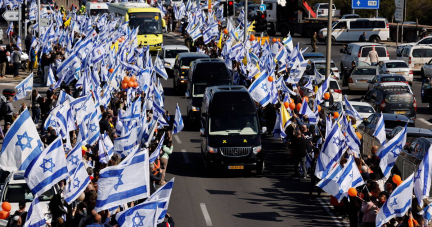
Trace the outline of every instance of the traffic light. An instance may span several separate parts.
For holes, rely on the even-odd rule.
[[[255,28],[256,28],[255,31],[258,32],[263,32],[267,31],[267,26],[266,13],[261,11],[257,11],[257,16],[256,18],[257,20]]]
[[[233,0],[229,0],[228,2],[227,11],[227,16],[233,16],[235,15],[234,11],[234,7],[235,7],[234,5],[234,1]]]
[[[223,10],[223,17],[225,17],[226,19],[227,15],[227,10],[228,10],[227,6],[227,2],[226,1],[224,2],[220,2],[221,6],[222,4]]]

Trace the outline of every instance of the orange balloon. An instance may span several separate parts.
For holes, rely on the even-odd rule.
[[[280,42],[280,38],[278,38],[277,41]]]
[[[134,84],[134,88],[138,87],[138,82],[135,81]]]
[[[3,202],[2,205],[2,209],[5,211],[10,212],[11,210],[11,204],[8,202]]]
[[[334,112],[333,115],[334,119],[337,119],[339,117],[339,113],[338,112]]]
[[[124,40],[125,40],[125,36],[122,36],[121,39]]]
[[[294,100],[292,99],[290,99],[291,103],[294,103]]]
[[[226,29],[225,28],[223,32],[225,32],[223,33],[227,35],[228,34],[228,30]]]
[[[329,93],[325,93],[324,95],[324,99],[326,99],[326,100],[330,98],[330,94]]]
[[[321,106],[319,104],[318,106],[318,112],[322,111],[321,110]]]
[[[294,108],[296,107],[294,102],[292,102],[289,104],[289,108],[292,110],[296,109]]]
[[[399,175],[395,175],[392,177],[392,181],[396,184],[399,185],[402,181],[400,176]]]
[[[276,41],[276,38],[274,38],[272,39],[273,43],[276,43],[277,39]]]
[[[122,87],[123,89],[127,89],[128,87],[128,83],[122,83]]]
[[[123,78],[123,83],[128,83],[130,81],[130,77],[126,76]]]
[[[127,83],[129,87],[133,87],[134,85],[134,81],[130,81]]]
[[[120,38],[118,38],[117,41],[122,42],[122,39]]]
[[[306,100],[306,103],[310,102],[309,101],[308,97],[306,96],[302,98],[304,99],[302,100]]]
[[[250,41],[251,41],[255,40],[255,36],[252,34],[250,37]]]
[[[109,71],[111,73],[113,73],[114,69],[110,68]]]
[[[1,211],[0,212],[0,219],[4,219],[3,220],[8,218],[10,214],[9,212],[3,210]]]
[[[287,108],[289,107],[289,103],[288,102],[284,102],[284,107]]]
[[[358,132],[356,132],[356,134],[360,140],[362,139],[362,135]]]
[[[357,190],[354,188],[349,188],[348,193],[349,195],[353,197],[357,196]]]
[[[134,74],[130,79],[130,80],[135,82],[136,80],[136,76]]]
[[[268,81],[272,82],[273,81],[273,77],[271,76],[269,76],[268,79]]]
[[[299,102],[296,107],[297,111],[301,111],[300,110],[302,106],[301,102],[300,104]]]

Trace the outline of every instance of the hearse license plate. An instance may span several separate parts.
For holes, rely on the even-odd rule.
[[[394,111],[395,114],[405,114],[407,112],[405,111]]]
[[[228,169],[244,169],[244,166],[228,166]]]

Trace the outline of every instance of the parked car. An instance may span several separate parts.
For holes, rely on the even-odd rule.
[[[177,56],[177,54],[187,52],[189,52],[189,50],[187,46],[183,45],[164,45],[161,52],[160,56],[164,63],[164,66],[168,74],[172,74],[173,72],[175,60]]]
[[[369,104],[365,102],[354,101],[350,101],[351,106],[358,112],[361,117],[365,120],[371,115],[375,113],[375,111],[373,107]]]
[[[372,80],[376,75],[376,67],[374,66],[359,66],[354,69],[351,74],[347,79],[349,91],[367,91],[368,89],[368,80]]]
[[[337,21],[332,24],[332,28],[331,37],[332,43],[337,42],[357,42],[364,31],[367,31],[366,36],[367,40],[373,43],[379,43],[383,40],[384,42],[390,39],[389,29],[389,25],[387,19],[377,18],[358,18],[354,19],[341,19]],[[327,42],[327,28],[324,28],[319,31],[317,40]]]
[[[413,77],[413,72],[410,68],[407,63],[401,60],[387,60],[380,62],[377,68],[377,75],[380,74],[400,74],[404,76],[408,82],[412,85]]]
[[[312,59],[325,59],[325,57],[322,53],[318,52],[305,52],[307,53],[303,53],[303,57],[305,60]]]
[[[346,48],[339,51],[342,53],[341,64],[341,69],[352,69],[352,62],[355,62],[357,67],[360,66],[366,66],[371,64],[365,61],[368,54],[374,46],[378,54],[380,61],[389,60],[389,54],[386,46],[381,44],[373,44],[366,42],[357,42],[348,44]]]
[[[381,74],[376,76],[371,80],[366,82],[370,85],[368,85],[368,90],[369,90],[375,87],[380,83],[397,82],[403,82],[407,84],[409,84],[407,80],[402,75],[398,74]]]
[[[432,131],[431,129],[412,127],[407,127],[407,132],[406,145],[410,145],[412,142],[418,138],[422,137],[427,138],[432,138]],[[404,126],[398,126],[386,134],[387,140],[390,140],[395,136],[401,131],[404,129]]]
[[[419,72],[421,71],[423,66],[432,60],[432,46],[406,46],[398,56],[397,59],[405,61],[409,66],[413,72]]]
[[[432,45],[432,36],[428,36],[424,38],[423,38],[416,42],[410,43],[399,44],[397,47],[396,51],[396,55],[397,54],[401,53],[403,48],[406,46],[411,45],[411,46],[418,45]]]
[[[431,78],[432,76],[432,60],[430,60],[430,61],[426,63],[426,64],[422,66],[421,71],[421,75],[423,79],[426,78]]]
[[[359,129],[363,130],[367,134],[372,136],[374,132],[378,122],[382,114],[383,116],[385,127],[386,132],[390,132],[394,127],[401,126],[405,127],[405,126],[408,122],[408,127],[415,127],[415,122],[411,119],[406,116],[398,114],[378,113],[375,113],[371,115],[358,126],[358,130]]]
[[[414,96],[407,87],[395,86],[390,87],[380,87],[374,88],[368,91],[365,96],[362,96],[361,101],[369,103],[375,110],[377,112],[396,114],[404,115],[414,119],[416,118],[417,104]]]

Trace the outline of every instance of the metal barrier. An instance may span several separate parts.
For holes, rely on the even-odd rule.
[[[371,150],[372,146],[378,146],[380,149],[381,145],[380,142],[375,138],[364,132],[363,130],[359,129],[358,128],[358,132],[361,134],[362,138],[362,156],[367,156],[371,154]]]

